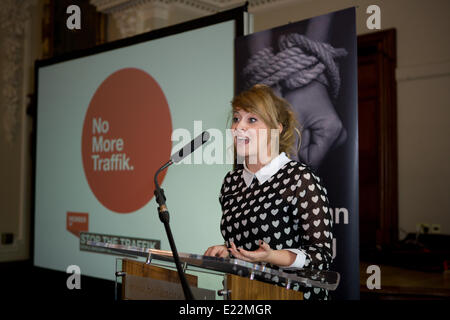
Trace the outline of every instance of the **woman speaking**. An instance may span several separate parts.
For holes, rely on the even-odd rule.
[[[299,134],[294,114],[288,102],[275,94],[270,87],[263,85],[257,85],[233,98],[232,103],[232,130],[236,155],[234,169],[225,176],[221,189],[219,199],[223,214],[220,227],[226,245],[217,245],[208,248],[204,255],[227,258],[231,256],[254,263],[267,263],[273,267],[293,272],[299,268],[328,269],[332,260],[332,221],[325,187],[321,185],[320,180],[305,164],[290,159],[289,155],[294,151],[295,133]],[[309,287],[293,287],[302,292],[304,299],[329,299],[327,290]]]

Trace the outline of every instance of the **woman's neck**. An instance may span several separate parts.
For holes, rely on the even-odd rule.
[[[246,161],[246,165],[247,169],[253,173],[255,173],[261,169],[263,166],[264,168],[264,164],[258,162],[257,164],[247,164],[248,161]]]
[[[253,173],[255,173],[259,171],[262,168],[273,160],[277,155],[271,157],[265,162],[261,162],[259,158],[257,159],[257,163],[249,163],[249,157],[246,157],[245,162],[247,169]]]

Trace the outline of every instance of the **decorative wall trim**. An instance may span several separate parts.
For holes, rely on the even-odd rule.
[[[396,73],[396,78],[397,82],[409,81],[430,78],[442,77],[446,76],[450,76],[450,62],[446,61],[446,62],[439,63],[414,66],[405,67],[397,68]]]
[[[169,19],[170,5],[174,0],[91,0],[90,3],[96,7],[98,11],[111,16],[115,21],[122,38],[128,37],[155,29],[167,26]]]
[[[127,37],[131,36],[154,29],[168,26],[170,12],[176,7],[179,10],[187,10],[191,12],[195,12],[200,17],[206,15],[213,14],[245,4],[246,0],[90,0],[90,3],[96,7],[98,11],[111,16],[115,21],[122,37]],[[298,2],[308,2],[312,0],[249,0],[249,11],[259,11],[272,8],[276,5]]]
[[[245,4],[246,0],[90,0],[91,4],[96,6],[97,10],[108,14],[117,11],[121,11],[131,7],[139,6],[148,3],[163,3],[169,5],[180,5],[204,13],[215,13]],[[274,4],[281,4],[299,2],[309,2],[312,0],[247,0],[249,3],[249,8],[263,9]]]
[[[27,79],[23,79],[24,35],[26,21],[30,20],[30,8],[34,1],[2,0],[0,4],[0,29],[3,36],[1,40],[2,44],[0,51],[2,58],[2,70],[1,74],[3,85],[0,89],[1,100],[0,110],[3,120],[0,125],[3,132],[1,135],[9,144],[13,144],[17,135],[20,124],[20,109],[23,101],[22,92],[23,82]]]

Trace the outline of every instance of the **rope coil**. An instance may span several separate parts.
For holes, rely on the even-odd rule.
[[[249,58],[243,72],[246,87],[249,88],[258,83],[261,83],[272,87],[281,86],[291,90],[308,85],[311,81],[315,80],[325,85],[328,89],[332,98],[336,99],[339,93],[340,85],[339,67],[335,61],[335,59],[347,56],[347,51],[342,48],[335,48],[329,44],[311,40],[300,34],[292,33],[280,36],[278,43],[279,48],[279,52],[275,54],[272,47],[264,48]]]

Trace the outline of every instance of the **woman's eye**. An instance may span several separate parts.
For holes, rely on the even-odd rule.
[[[235,123],[239,121],[240,120],[236,117],[233,117],[232,121]]]
[[[253,123],[257,121],[257,119],[253,117],[250,117],[249,120],[250,123]]]

